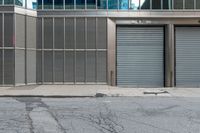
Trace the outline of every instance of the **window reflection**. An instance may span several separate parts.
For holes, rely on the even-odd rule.
[[[16,5],[20,6],[25,7],[25,0],[15,0],[15,5]]]
[[[38,1],[37,5],[38,3],[37,7],[38,9],[42,9],[42,0],[36,0]]]
[[[119,0],[119,9],[126,10],[128,9],[129,2],[127,1],[129,0]]]
[[[36,9],[37,7],[37,0],[27,0],[27,8],[32,9]]]
[[[96,9],[96,0],[87,0],[87,9]]]
[[[0,5],[2,5],[3,0],[0,0]]]
[[[163,9],[172,9],[172,1],[170,0],[163,0]]]
[[[196,9],[200,9],[200,0],[196,0]]]
[[[53,0],[43,0],[44,2],[44,9],[52,9],[53,7]]]
[[[54,0],[54,8],[57,9],[63,9],[63,3],[64,5],[63,0]]]
[[[65,0],[65,9],[74,9],[74,0]]]
[[[150,0],[141,0],[140,3],[141,6],[139,7],[142,9],[150,9]]]
[[[108,0],[108,9],[118,9],[118,1],[116,0]]]
[[[6,5],[11,4],[13,5],[14,4],[14,0],[4,0],[4,4]]]
[[[152,0],[152,9],[161,9],[161,0]]]
[[[107,9],[107,1],[105,0],[97,0],[97,5],[98,9]]]
[[[194,9],[194,0],[185,0],[185,9]]]
[[[85,0],[76,0],[76,8],[79,9],[85,9]]]
[[[130,9],[137,10],[139,9],[140,2],[138,1],[140,0],[130,0]]]
[[[174,0],[174,9],[183,9],[183,0]]]

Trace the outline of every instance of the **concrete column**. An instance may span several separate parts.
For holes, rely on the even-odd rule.
[[[107,67],[108,71],[107,73],[108,81],[108,85],[115,86],[116,84],[116,26],[115,22],[109,19],[107,19],[107,38],[108,52],[107,56],[108,54],[107,60],[108,58],[107,65],[108,63]]]
[[[174,87],[175,85],[175,50],[174,52],[175,48],[175,44],[174,41],[175,43],[174,25],[172,24],[168,24],[167,26],[166,24],[165,31],[165,87]]]

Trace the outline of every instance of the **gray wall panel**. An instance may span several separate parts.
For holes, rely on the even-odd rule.
[[[87,49],[95,49],[96,47],[96,18],[88,18],[87,21]]]
[[[37,18],[37,49],[41,49],[42,47],[42,18]]]
[[[75,58],[74,53],[73,51],[68,51],[70,52],[65,52],[65,82],[74,82],[75,75],[74,77],[75,71],[74,73],[75,69],[75,64],[74,66],[75,62]]]
[[[92,52],[87,52],[86,65],[87,66],[86,71],[86,81],[89,82],[95,82],[96,80],[96,52],[94,51],[90,51]]]
[[[18,84],[24,84],[25,82],[25,50],[16,50],[15,53],[15,83]]]
[[[76,82],[85,82],[85,52],[76,52]]]
[[[15,82],[14,73],[15,71],[14,72],[15,66],[15,58],[14,60],[15,55],[13,54],[15,54],[14,50],[4,50],[4,84],[9,84],[7,85],[14,84]]]
[[[14,19],[13,14],[4,14],[4,46],[7,47],[13,47],[14,45]]]
[[[4,46],[3,45],[2,39],[3,35],[2,28],[3,30],[2,24],[3,24],[2,20],[3,22],[2,15],[1,13],[0,15],[0,47]]]
[[[27,45],[26,43],[28,49],[29,48],[36,48],[36,18],[27,16],[27,36],[26,34],[27,40],[26,38]],[[42,29],[37,29],[40,30]],[[40,33],[39,35],[41,35]]]
[[[2,85],[3,81],[3,69],[2,71],[3,67],[2,64],[3,66],[3,53],[1,49],[0,50],[0,85]]]
[[[96,58],[97,62],[97,82],[107,82],[107,52],[106,52],[101,51],[97,52],[97,60]]]
[[[44,48],[47,49],[52,49],[53,47],[53,18],[44,18]]]
[[[64,81],[63,76],[64,78],[64,52],[62,51],[55,51],[54,55],[55,54],[54,58],[55,56],[54,61],[54,65],[55,79],[54,77],[55,81],[56,82],[63,82]]]
[[[55,18],[55,24],[54,25],[55,29],[54,27],[55,31],[55,41],[54,48],[57,49],[64,49],[64,18]]]
[[[36,51],[35,50],[31,51],[33,50],[27,50],[27,59],[26,57],[27,60],[26,61],[27,65],[26,63],[27,69],[27,73],[26,71],[27,75],[27,83],[36,83]]]
[[[76,49],[84,49],[85,47],[85,19],[83,18],[77,18],[76,21]]]
[[[42,51],[37,51],[36,56],[36,81],[37,83],[42,82]]]
[[[53,82],[53,52],[51,51],[44,51],[44,82]]]
[[[200,85],[200,41],[200,27],[176,27],[176,86],[197,87],[199,87]]]
[[[106,49],[107,47],[107,19],[105,18],[98,18],[97,21],[97,49]]]
[[[74,30],[74,19],[72,18],[66,18],[65,23],[65,48],[68,49],[74,49],[75,47],[75,45],[74,42],[75,44],[74,39],[75,38],[74,35],[75,31]]]
[[[15,26],[16,32],[16,47],[25,48],[25,16],[24,15],[20,15],[16,14],[16,28]]]

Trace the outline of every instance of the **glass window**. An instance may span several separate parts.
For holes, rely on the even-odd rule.
[[[194,9],[194,0],[185,0],[185,9]]]
[[[65,0],[65,9],[74,9],[74,0]]]
[[[174,0],[174,9],[183,9],[183,0]]]
[[[25,0],[15,0],[15,5],[16,5],[20,6],[25,7]]]
[[[42,9],[42,0],[38,0],[38,1],[37,5],[38,3],[37,7],[38,9]]]
[[[116,0],[108,0],[108,9],[118,9],[118,1]]]
[[[107,1],[105,0],[97,0],[97,5],[98,9],[107,9]]]
[[[163,9],[172,9],[172,1],[170,0],[163,0]]]
[[[127,1],[129,0],[119,0],[119,9],[124,10],[128,9],[129,2]]]
[[[152,9],[161,9],[161,0],[152,0]]]
[[[64,6],[63,0],[54,0],[54,8],[57,9],[63,9],[64,8],[63,4]]]
[[[130,0],[130,9],[137,10],[139,9],[140,2],[138,1],[140,0]]]
[[[37,9],[37,0],[27,0],[27,8],[32,9]],[[42,6],[42,3],[41,4]]]
[[[142,9],[150,9],[150,0],[141,0],[140,7]]]
[[[2,5],[3,0],[0,0],[0,5]]]
[[[76,9],[85,9],[85,0],[76,0]]]
[[[6,5],[10,4],[14,4],[14,0],[4,0],[4,4]]]
[[[96,0],[87,0],[87,9],[96,9]]]
[[[196,0],[196,9],[200,9],[200,0]]]
[[[53,7],[53,0],[44,0],[44,9],[52,9]]]

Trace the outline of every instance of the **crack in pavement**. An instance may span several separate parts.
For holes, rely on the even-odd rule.
[[[28,122],[30,126],[30,133],[34,133],[35,128],[33,117],[32,118],[31,113],[32,115],[36,115],[42,112],[42,110],[45,114],[45,112],[48,113],[51,118],[48,118],[50,119],[52,118],[56,123],[53,124],[57,124],[57,126],[55,125],[58,129],[59,128],[62,133],[66,133],[65,129],[60,123],[54,114],[49,110],[49,106],[44,103],[41,99],[42,98],[26,98],[22,97],[24,98],[16,98],[14,99],[22,103],[25,103],[27,115],[26,114],[28,121]],[[39,108],[39,112],[38,110]]]

